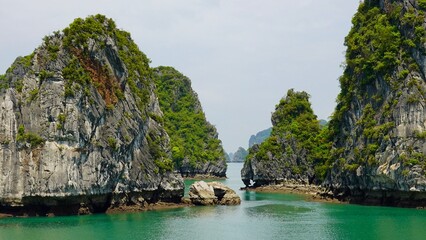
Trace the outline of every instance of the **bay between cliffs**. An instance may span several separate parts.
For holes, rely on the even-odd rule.
[[[423,239],[426,235],[426,211],[422,210],[382,207],[358,206],[360,205],[326,203],[307,201],[304,196],[291,194],[270,193],[242,191],[237,190],[243,185],[240,179],[241,163],[229,163],[228,168],[228,179],[222,181],[240,194],[243,203],[239,206],[190,207],[126,214],[101,214],[97,215],[44,218],[14,218],[0,219],[0,239],[132,239],[268,239]],[[195,180],[186,180],[187,186]]]

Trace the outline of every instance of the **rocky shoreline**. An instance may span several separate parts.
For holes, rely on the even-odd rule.
[[[133,213],[146,211],[172,209],[176,208],[189,207],[200,205],[238,205],[242,202],[240,198],[233,190],[222,183],[218,182],[211,182],[207,183],[203,181],[197,181],[191,185],[189,194],[190,198],[182,197],[178,200],[170,201],[165,201],[161,200],[156,202],[147,202],[144,198],[135,196],[115,196],[114,198],[108,206],[104,206],[103,210],[94,209],[92,205],[84,203],[69,205],[64,204],[60,205],[50,206],[36,205],[21,207],[0,208],[0,218],[15,217],[48,217],[72,215],[88,215],[98,213],[112,214],[129,213]]]
[[[348,196],[340,196],[340,198],[336,198],[332,192],[321,186],[316,185],[312,185],[292,183],[287,183],[285,184],[281,183],[277,184],[266,185],[255,187],[245,187],[240,189],[242,190],[269,193],[295,194],[304,196],[309,201],[344,204],[356,204],[368,206],[379,206],[398,207],[407,208],[426,209],[425,204],[421,200],[417,199],[418,203],[415,197],[411,196],[409,202],[403,199],[405,193],[395,193],[389,192],[387,199],[380,195],[374,195],[373,193],[369,192],[364,193],[362,197]],[[388,198],[391,198],[395,201],[390,202]]]
[[[151,204],[144,206],[143,207],[134,205],[132,206],[122,206],[115,208],[108,209],[105,213],[108,214],[113,214],[130,213],[134,213],[146,211],[161,210],[180,208],[187,207],[196,206],[193,204],[185,198],[183,198],[181,202],[177,203],[165,202],[159,202]]]
[[[299,184],[295,183],[291,183],[285,184],[282,183],[280,184],[265,185],[256,187],[244,187],[240,189],[242,190],[259,192],[268,193],[278,193],[289,194],[287,193],[301,195],[306,196],[307,200],[319,202],[336,203],[349,203],[346,201],[342,201],[332,197],[331,193],[327,193],[326,189],[322,187],[317,185]]]
[[[133,213],[157,210],[162,210],[187,207],[196,206],[190,202],[188,198],[183,198],[181,202],[176,203],[170,202],[160,202],[143,205],[135,205],[121,206],[107,209],[105,214],[112,214]],[[24,214],[19,216],[8,213],[0,213],[0,218],[19,217],[33,217],[33,215]],[[61,216],[59,215],[55,215],[55,213],[48,213],[45,215],[37,215],[37,217],[48,217]],[[89,215],[94,213],[87,212],[85,213],[83,212],[78,215]]]

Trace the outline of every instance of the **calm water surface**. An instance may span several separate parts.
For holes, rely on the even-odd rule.
[[[228,164],[228,179],[223,181],[239,193],[243,200],[241,206],[193,207],[169,210],[154,211],[132,214],[78,216],[46,218],[20,218],[0,219],[0,239],[74,239],[179,239],[287,239],[426,239],[426,210],[421,210],[379,207],[371,207],[354,205],[321,203],[305,201],[302,196],[286,194],[270,194],[238,191],[242,184],[239,173],[242,165],[237,163]]]

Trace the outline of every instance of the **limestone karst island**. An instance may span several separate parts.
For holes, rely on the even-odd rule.
[[[154,66],[129,33],[118,26],[119,18],[98,14],[76,19],[65,28],[43,37],[34,51],[16,59],[0,78],[0,239],[244,239],[423,239],[426,234],[426,117],[426,0],[366,0],[360,2],[348,34],[342,41],[346,49],[341,75],[335,84],[340,86],[333,112],[327,120],[320,120],[314,110],[309,91],[295,88],[281,89],[283,95],[270,116],[272,125],[252,130],[253,135],[231,152],[225,152],[219,133],[220,128],[209,122],[202,106],[203,97],[195,92],[190,79],[191,73],[182,73],[170,66]],[[287,81],[286,76],[279,76],[280,81]],[[254,113],[259,109],[247,106]]]

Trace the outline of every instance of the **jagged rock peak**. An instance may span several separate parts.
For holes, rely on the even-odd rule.
[[[67,209],[68,213],[78,213],[79,206],[85,206],[91,212],[101,212],[112,206],[123,204],[137,204],[132,199],[136,198],[148,202],[154,202],[159,200],[179,201],[183,194],[183,180],[171,173],[172,167],[169,138],[159,119],[163,114],[159,107],[148,59],[138,48],[127,32],[117,29],[113,20],[101,15],[97,15],[82,19],[78,18],[67,28],[44,38],[41,46],[28,56],[18,58],[0,79],[0,172],[0,211],[28,212],[35,214],[41,214],[59,209]]]

